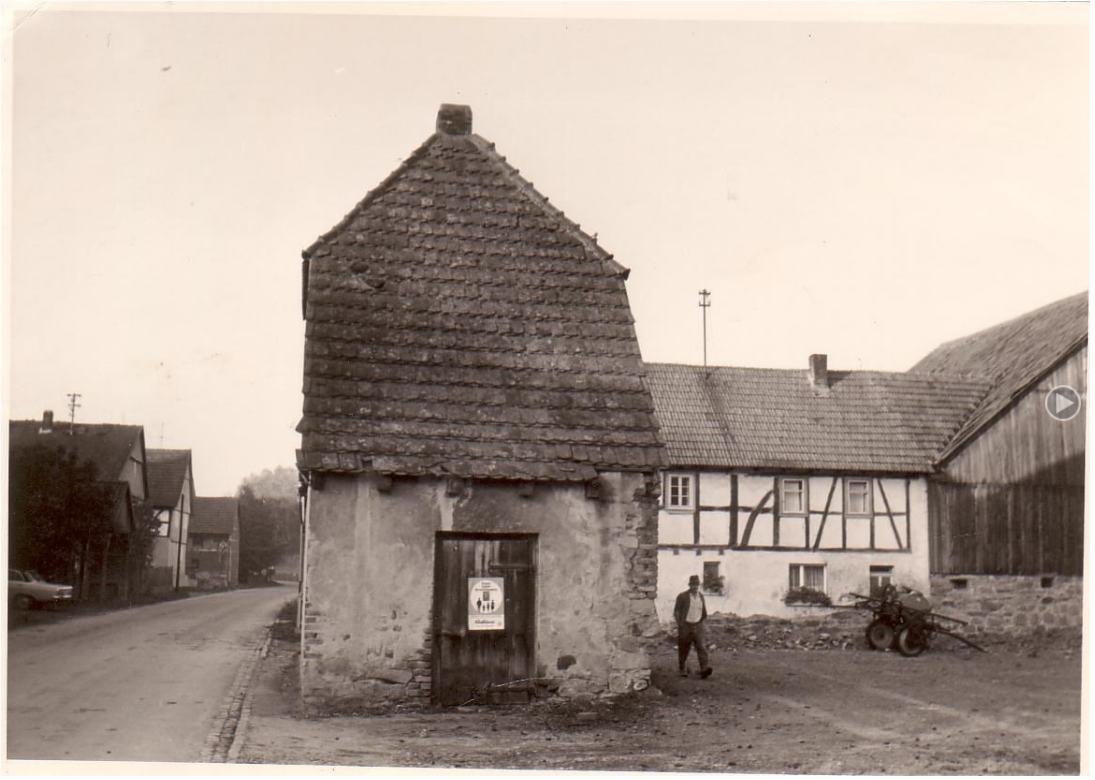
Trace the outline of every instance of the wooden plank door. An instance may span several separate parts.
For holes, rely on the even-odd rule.
[[[468,703],[519,703],[529,701],[535,667],[535,571],[536,537],[528,535],[483,535],[439,533],[436,542],[434,593],[434,628],[433,681],[434,701],[442,705],[458,705]],[[476,629],[470,616],[480,599],[469,596],[469,583],[477,586],[485,579],[502,582],[501,628]]]

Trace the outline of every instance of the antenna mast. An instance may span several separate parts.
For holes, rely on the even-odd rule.
[[[83,395],[79,393],[70,393],[65,395],[69,398],[70,420],[70,435],[74,435],[74,424],[76,409],[83,406],[76,401]]]
[[[699,291],[700,299],[699,306],[702,310],[703,320],[703,364],[706,372],[707,367],[707,342],[706,315],[707,309],[711,306],[710,299],[711,293],[705,289]]]

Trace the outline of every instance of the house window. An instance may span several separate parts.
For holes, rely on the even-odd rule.
[[[871,479],[847,479],[845,483],[845,515],[872,515],[872,502]]]
[[[723,594],[724,579],[719,573],[720,567],[720,563],[716,561],[708,561],[703,563],[703,576],[702,581],[704,591],[710,593]]]
[[[691,475],[677,474],[668,475],[667,505],[668,509],[693,509],[693,480]]]
[[[171,528],[171,513],[168,511],[162,511],[158,513],[159,526],[158,529],[158,535],[161,537],[169,537]]]
[[[780,481],[780,513],[787,515],[805,515],[807,503],[806,483],[804,479],[796,478],[785,478]]]
[[[893,566],[888,566],[872,565],[870,568],[870,596],[879,596],[883,588],[892,583],[893,573]]]
[[[805,588],[825,593],[825,566],[813,564],[790,564],[789,569],[789,585],[791,589]]]

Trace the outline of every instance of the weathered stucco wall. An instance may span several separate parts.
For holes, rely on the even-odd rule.
[[[909,511],[909,549],[900,551],[888,549],[865,550],[805,549],[804,532],[794,538],[786,532],[789,518],[781,518],[781,540],[797,539],[800,549],[742,548],[729,546],[727,537],[720,545],[679,543],[682,533],[671,526],[680,520],[679,514],[662,511],[659,521],[661,532],[658,561],[659,589],[656,605],[661,623],[670,624],[675,596],[686,588],[689,575],[704,576],[704,563],[719,563],[719,575],[725,578],[724,595],[705,593],[709,612],[731,613],[745,616],[757,614],[784,617],[803,616],[804,609],[782,603],[789,588],[789,566],[793,564],[825,565],[825,592],[836,605],[844,594],[869,592],[871,566],[893,566],[892,582],[928,593],[930,585],[929,572],[927,483],[922,477],[910,481],[907,508],[903,480],[885,480],[890,508],[894,513]],[[761,487],[771,490],[773,477],[752,477],[739,480],[739,499],[752,500],[762,496]],[[810,507],[824,506],[831,478],[811,478]],[[826,523],[838,529],[835,544],[840,544],[840,487],[835,492],[829,511],[838,513]],[[765,518],[758,517],[755,528],[771,527],[771,513]],[[889,517],[875,516],[876,528],[889,528]],[[891,545],[891,538],[876,532],[876,540]],[[899,529],[903,543],[906,535],[903,517]],[[763,530],[755,537],[770,540]],[[701,514],[701,524],[712,513]],[[869,523],[868,518],[856,518],[857,522]],[[817,518],[811,519],[814,530],[818,525]],[[875,510],[883,506],[880,497]],[[692,516],[686,518],[691,529]]]
[[[992,575],[933,575],[931,579],[931,600],[933,609],[943,614],[968,621],[970,625],[963,628],[964,635],[1001,637],[1022,635],[1042,630],[1071,629],[1083,630],[1083,578],[1056,575],[1036,576]]]
[[[353,704],[429,697],[431,686],[432,604],[434,540],[438,531],[537,533],[536,663],[539,676],[556,679],[561,694],[622,692],[649,678],[649,664],[640,642],[658,631],[654,602],[657,578],[657,510],[642,474],[603,474],[601,499],[588,499],[583,485],[536,485],[531,496],[521,497],[514,484],[466,482],[460,495],[450,497],[444,479],[395,479],[387,492],[378,491],[375,476],[327,476],[323,489],[310,491],[307,513],[301,673],[305,702]]]

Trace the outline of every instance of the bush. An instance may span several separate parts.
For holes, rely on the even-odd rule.
[[[796,604],[827,606],[832,606],[832,601],[828,595],[815,589],[803,586],[789,590],[783,599],[785,604],[789,605]]]
[[[720,595],[724,594],[725,576],[710,576],[705,574],[703,581],[703,590],[706,592]]]

